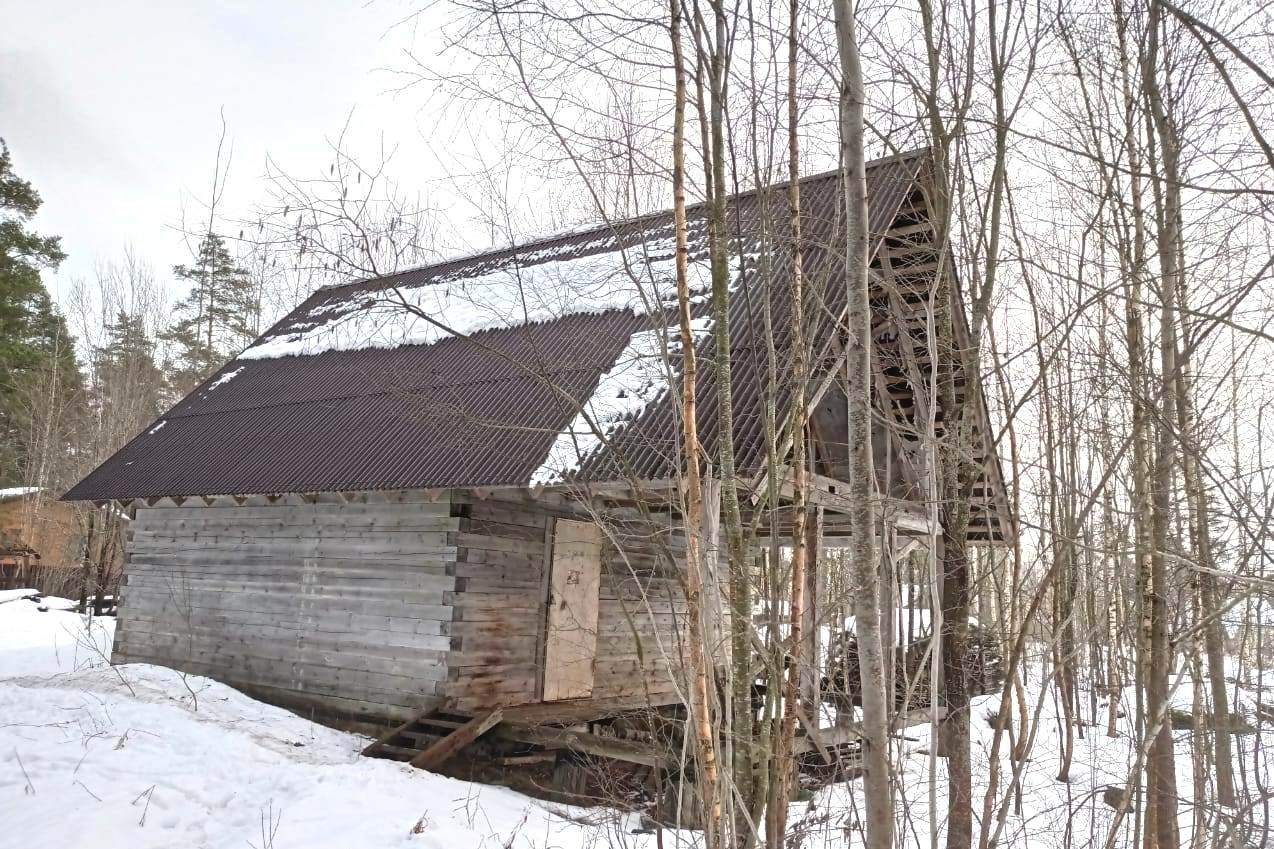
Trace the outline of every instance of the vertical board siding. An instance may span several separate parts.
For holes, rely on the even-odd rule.
[[[134,525],[114,647],[114,662],[149,662],[207,676],[293,704],[308,705],[350,716],[375,719],[403,717],[439,703],[447,672],[453,597],[456,589],[454,533],[460,528],[447,499],[433,500],[407,493],[367,498],[367,503],[311,503],[289,495],[272,504],[193,506],[140,508]]]
[[[551,508],[525,500],[463,497],[466,514],[452,540],[457,544],[455,609],[445,695],[460,710],[540,701],[541,697],[551,525],[556,518],[589,519],[559,506]],[[673,531],[643,523],[605,522],[592,699],[629,699],[658,705],[678,702],[686,617],[684,591],[678,568],[684,563],[684,541]]]
[[[542,698],[546,701],[592,697],[595,665],[602,551],[603,547],[600,527],[591,522],[557,519],[553,527],[549,594],[544,653],[544,678]]]

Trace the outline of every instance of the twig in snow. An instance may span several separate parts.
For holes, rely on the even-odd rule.
[[[282,810],[276,818],[273,809],[273,803],[271,798],[267,807],[262,808],[260,815],[261,838],[262,842],[260,847],[248,840],[251,849],[273,849],[274,841],[282,819]]]
[[[29,775],[25,769],[17,749],[14,748],[15,757],[24,777],[26,784],[24,787],[24,793],[28,795],[35,795],[35,789]]]
[[[89,750],[86,745],[84,753],[77,763],[73,771],[73,776],[77,774],[79,769],[88,756]]]
[[[96,800],[100,802],[103,800],[94,793],[81,781],[77,779],[74,783],[80,786],[91,796]]]
[[[143,813],[139,821],[139,826],[144,826],[151,798],[156,785],[152,785],[147,790],[142,792],[139,796],[134,799],[131,805],[135,806],[144,795],[146,798],[146,804],[144,808]]]
[[[120,668],[111,664],[109,655],[106,654],[93,636],[92,631],[94,620],[89,619],[82,631],[75,631],[76,646],[82,647],[96,655],[106,666],[113,670],[120,681],[128,690],[131,696],[136,697],[136,693],[130,682],[127,681]]]
[[[524,811],[522,818],[516,826],[503,845],[503,849],[512,849],[513,844],[527,822],[529,817],[529,812]]]

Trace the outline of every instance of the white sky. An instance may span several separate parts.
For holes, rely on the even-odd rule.
[[[430,21],[418,19],[414,33],[394,25],[416,5],[394,0],[308,0],[304,3],[270,0],[58,2],[47,0],[0,0],[0,134],[10,147],[17,173],[33,182],[45,202],[33,225],[40,233],[61,236],[68,258],[59,273],[45,278],[54,295],[65,291],[73,277],[91,277],[97,261],[118,258],[130,243],[163,281],[171,280],[170,267],[190,257],[178,227],[184,204],[193,220],[202,214],[196,200],[207,199],[223,106],[234,158],[224,204],[227,211],[242,210],[259,198],[266,154],[290,172],[310,174],[331,160],[326,141],[335,137],[353,108],[361,138],[400,145],[392,170],[406,185],[438,176],[424,140],[431,128],[416,93],[394,95],[395,78],[384,69],[403,63],[403,48],[414,39],[417,51],[429,49]]]

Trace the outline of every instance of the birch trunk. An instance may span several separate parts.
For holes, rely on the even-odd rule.
[[[684,514],[686,541],[686,588],[691,676],[688,708],[692,720],[696,757],[699,767],[699,792],[707,849],[717,846],[720,811],[715,742],[710,713],[709,685],[710,667],[706,655],[706,630],[703,619],[703,586],[700,514],[702,499],[696,405],[696,350],[691,324],[685,191],[684,135],[686,88],[681,43],[681,0],[671,0],[671,35],[675,82],[673,145],[673,183],[678,313],[682,363],[681,421],[685,455]]]
[[[1183,357],[1176,382],[1180,434],[1190,442],[1183,454],[1184,481],[1191,514],[1196,562],[1199,567],[1196,576],[1200,609],[1198,619],[1203,632],[1212,707],[1211,733],[1213,737],[1217,802],[1231,808],[1236,804],[1233,775],[1233,757],[1230,735],[1228,696],[1225,681],[1223,646],[1216,585],[1215,565],[1213,555],[1207,501],[1196,453],[1199,449],[1194,418],[1189,364]],[[1178,297],[1184,298],[1184,288],[1179,288]]]

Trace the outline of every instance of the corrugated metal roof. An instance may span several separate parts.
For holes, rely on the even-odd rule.
[[[443,339],[432,344],[346,350],[264,359],[236,359],[84,479],[65,495],[68,500],[511,485],[524,485],[636,330],[675,323],[672,315],[642,316],[615,310]],[[785,266],[786,190],[777,186],[730,199],[731,238],[768,257],[774,273],[753,269],[739,276],[730,303],[734,405],[733,428],[739,470],[757,469],[764,462],[763,413],[766,361],[763,298],[768,297],[778,350],[786,348],[788,304],[782,276]],[[505,250],[318,291],[263,336],[266,340],[303,326],[314,308],[397,287],[421,286],[446,275],[477,273],[525,253],[564,258],[595,251],[602,236],[625,243],[670,230],[670,212]],[[843,308],[843,210],[838,173],[805,178],[801,184],[807,284],[823,308],[810,310],[812,338],[827,338]],[[593,480],[621,479],[621,467],[645,480],[676,475],[679,432],[673,400],[665,397],[612,437],[610,449],[593,457],[579,474]],[[879,237],[914,186],[925,155],[920,151],[871,163],[867,172],[871,230]],[[716,374],[710,340],[700,345],[699,415],[705,450],[715,452],[717,409]],[[703,207],[693,207],[688,217],[702,221]]]

